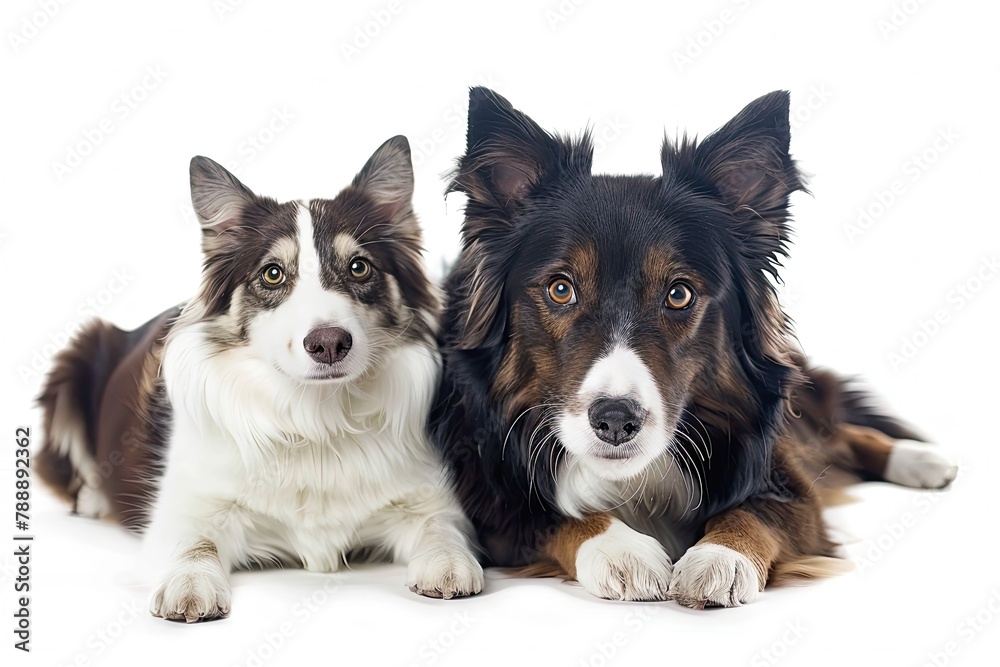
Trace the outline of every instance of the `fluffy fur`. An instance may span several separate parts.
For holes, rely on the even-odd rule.
[[[656,176],[591,175],[591,139],[553,136],[492,91],[476,87],[471,93],[467,151],[458,163],[451,189],[467,195],[462,252],[447,282],[441,338],[445,374],[431,417],[432,438],[448,461],[461,499],[493,563],[570,574],[597,596],[630,599],[674,598],[691,607],[748,603],[769,578],[781,573],[830,570],[835,547],[827,538],[817,491],[836,476],[822,474],[831,466],[857,477],[941,487],[953,480],[954,470],[940,454],[895,447],[895,439],[917,437],[894,420],[881,416],[837,377],[808,367],[795,348],[774,287],[789,238],[789,196],[805,186],[789,151],[788,94],[777,91],[752,102],[726,125],[700,141],[686,137],[662,144],[662,173]],[[925,468],[933,457],[931,475],[914,475],[913,467]]]
[[[422,269],[419,226],[411,210],[413,180],[408,143],[398,136],[378,149],[351,184],[332,200],[278,202],[254,194],[218,164],[200,156],[191,163],[192,200],[203,227],[204,270],[200,293],[180,310],[166,313],[134,333],[123,332],[97,321],[59,356],[42,396],[47,438],[40,455],[43,477],[76,504],[77,512],[111,518],[144,533],[144,554],[159,583],[150,601],[153,615],[190,622],[227,616],[230,608],[229,572],[242,567],[280,565],[332,573],[355,551],[408,563],[408,586],[419,594],[447,598],[478,593],[482,586],[482,570],[472,552],[471,531],[425,433],[425,420],[439,377],[440,361],[434,341],[438,301]]]

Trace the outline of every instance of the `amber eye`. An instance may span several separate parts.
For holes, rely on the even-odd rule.
[[[357,281],[362,281],[366,280],[371,276],[372,270],[371,264],[366,260],[359,258],[354,258],[349,265],[350,276]]]
[[[275,287],[284,283],[285,279],[285,275],[281,267],[275,264],[271,264],[264,268],[260,275],[263,282],[266,286]]]
[[[549,284],[547,292],[550,299],[557,305],[570,305],[576,303],[577,299],[573,285],[566,277],[557,277]]]
[[[695,296],[691,287],[684,283],[679,282],[671,285],[666,298],[665,304],[668,308],[676,310],[686,309],[693,303]]]

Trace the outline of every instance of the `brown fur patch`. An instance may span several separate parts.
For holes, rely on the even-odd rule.
[[[767,582],[771,567],[782,550],[782,538],[773,531],[751,512],[737,508],[723,513],[709,520],[706,526],[706,534],[698,543],[709,543],[727,547],[744,555],[754,564],[758,574],[758,582]]]
[[[558,527],[554,535],[544,546],[544,553],[561,567],[564,572],[571,578],[576,578],[576,556],[581,545],[588,540],[602,534],[607,531],[611,524],[612,518],[609,514],[601,513],[590,515],[581,519],[571,519],[566,521]]]
[[[102,385],[110,371],[93,361],[114,355],[125,343],[126,333],[103,321],[95,320],[84,328],[71,344],[57,354],[38,401],[43,410],[43,424],[44,440],[42,448],[36,453],[32,462],[39,477],[44,483],[66,501],[73,503],[83,480],[69,454],[70,444],[74,437],[86,438],[87,455],[92,455],[96,430],[96,420],[100,407]]]
[[[848,424],[844,424],[839,427],[838,436],[844,439],[851,450],[854,454],[858,467],[880,477],[884,475],[893,446],[893,440],[883,433],[870,428]]]
[[[40,476],[73,504],[84,483],[110,502],[110,517],[131,528],[140,528],[145,520],[153,490],[148,481],[158,460],[163,433],[154,433],[156,426],[153,416],[159,364],[158,353],[164,336],[178,310],[171,309],[132,332],[125,332],[99,320],[90,325],[61,353],[40,399],[45,415],[46,444],[38,454]],[[86,451],[76,450],[74,462],[60,452],[60,446],[55,441],[74,437],[86,447]]]
[[[172,313],[166,313],[155,320],[147,332],[122,359],[108,379],[97,424],[95,460],[106,472],[100,482],[100,488],[111,503],[113,518],[132,530],[141,529],[147,523],[150,502],[155,492],[154,479],[161,461],[165,432],[155,413],[158,408],[157,393],[160,389],[160,360],[166,336],[172,325]]]
[[[578,296],[585,304],[587,300],[594,300],[598,293],[599,261],[599,255],[596,247],[591,242],[570,248],[565,259],[567,265],[565,270],[554,270],[552,274],[566,272],[572,279]]]
[[[560,564],[551,560],[541,560],[520,567],[504,568],[501,570],[510,577],[519,578],[561,578],[565,580],[571,580],[570,576]]]
[[[698,306],[697,301],[710,298],[706,293],[706,287],[698,273],[677,259],[669,247],[653,246],[647,252],[643,260],[642,278],[644,282],[643,289],[643,302],[662,310],[667,291],[675,282],[683,282],[691,287],[696,298],[687,312],[691,316],[683,318],[663,318],[663,323],[673,339],[680,342],[693,335],[698,328],[706,309],[703,304]]]
[[[850,561],[838,558],[818,556],[811,556],[784,562],[776,563],[772,569],[766,585],[771,586],[778,586],[802,584],[810,580],[834,576],[852,571],[854,567]]]
[[[583,315],[597,307],[598,285],[598,255],[595,247],[589,244],[576,246],[570,249],[563,263],[550,267],[534,290],[532,296],[537,308],[542,327],[551,337],[557,344],[566,337],[578,319]],[[551,306],[546,295],[551,278],[564,273],[571,279],[578,302],[572,307]]]
[[[870,479],[881,479],[896,438],[921,439],[910,428],[890,417],[881,416],[866,405],[866,395],[846,389],[843,379],[830,372],[805,366],[805,361],[800,355],[795,361],[808,379],[808,383],[796,388],[791,398],[786,432],[797,444],[788,451],[817,484],[817,488],[830,489]]]
[[[859,501],[859,498],[849,493],[838,487],[831,488],[820,488],[816,490],[816,494],[819,501],[824,508],[834,507],[843,505],[852,504]]]
[[[523,337],[514,336],[510,339],[506,355],[503,358],[492,388],[495,396],[507,398],[507,419],[515,419],[520,411],[542,402],[542,378],[547,377],[547,373],[551,373],[550,363],[551,357],[543,353],[532,354],[526,347]],[[519,304],[515,304],[510,315],[513,330],[517,330],[521,327],[522,311]],[[538,362],[532,366],[535,357]]]
[[[844,571],[848,564],[835,557],[835,544],[827,538],[821,503],[825,500],[842,500],[846,493],[835,499],[826,497],[827,491],[837,489],[837,485],[816,486],[822,478],[813,476],[802,465],[803,450],[810,447],[796,436],[787,434],[777,441],[773,459],[774,476],[782,481],[793,497],[785,501],[767,498],[754,498],[733,509],[718,515],[707,522],[705,535],[701,541],[726,546],[746,556],[754,563],[761,581],[768,585],[783,585],[799,579],[834,575]]]
[[[590,365],[599,352],[600,340],[587,341],[588,349],[578,349],[570,359],[560,359],[556,350],[559,343],[568,335],[579,318],[586,314],[588,305],[593,306],[597,292],[598,256],[593,244],[572,248],[564,262],[548,268],[529,289],[530,304],[517,302],[511,305],[509,328],[514,333],[508,340],[504,356],[492,387],[493,396],[506,406],[506,417],[513,420],[526,409],[540,404],[553,394],[572,400]],[[568,308],[553,307],[545,293],[551,278],[565,273],[572,279],[578,300],[577,304]],[[539,325],[546,335],[536,335]]]
[[[216,545],[208,539],[202,539],[196,543],[182,554],[181,558],[191,561],[213,560],[218,562],[219,558]]]

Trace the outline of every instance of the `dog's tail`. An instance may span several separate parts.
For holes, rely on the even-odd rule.
[[[876,430],[895,440],[909,440],[919,442],[927,442],[926,438],[913,427],[900,419],[888,414],[879,405],[878,399],[869,391],[852,386],[840,379],[840,391],[839,400],[844,422],[862,427]]]
[[[805,449],[812,451],[808,467],[834,483],[824,485],[835,487],[856,480],[880,480],[917,488],[937,489],[947,487],[957,477],[958,467],[914,428],[879,407],[879,401],[869,392],[856,388],[855,383],[824,369],[808,368],[804,371],[809,382],[793,397],[792,408],[797,417],[792,427],[802,440],[818,446]],[[849,476],[827,475],[831,468],[846,472]]]
[[[57,355],[38,401],[43,410],[44,442],[32,461],[39,477],[62,497],[77,506],[82,500],[91,503],[101,497],[97,493],[101,479],[96,462],[97,440],[97,422],[104,391],[110,376],[128,351],[129,334],[100,319],[86,325],[70,344]],[[98,507],[86,513],[101,515],[103,511]],[[80,498],[81,492],[89,498]]]

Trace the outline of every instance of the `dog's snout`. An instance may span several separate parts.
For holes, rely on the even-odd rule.
[[[352,335],[346,329],[330,326],[313,329],[304,339],[303,343],[305,350],[314,361],[326,364],[333,364],[345,358],[352,347],[353,341]]]
[[[632,440],[640,430],[645,419],[647,412],[636,401],[626,398],[600,398],[593,402],[589,409],[588,413],[590,424],[599,439],[613,446],[617,446]]]

